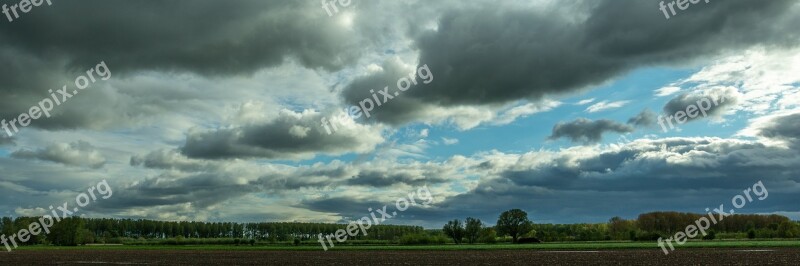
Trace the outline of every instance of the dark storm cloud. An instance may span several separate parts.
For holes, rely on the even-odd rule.
[[[573,142],[592,143],[596,143],[602,140],[602,135],[607,132],[625,133],[634,132],[634,127],[606,119],[597,120],[595,121],[584,118],[579,118],[570,122],[562,122],[555,125],[548,139],[555,140],[563,137],[567,138]]]
[[[264,0],[216,1],[208,0],[156,1],[89,0],[85,1],[64,1],[50,7],[38,9],[11,23],[4,23],[0,30],[0,35],[6,44],[28,53],[50,57],[58,56],[70,59],[70,65],[81,67],[104,60],[113,63],[118,70],[172,70],[219,74],[249,73],[257,69],[282,63],[285,58],[292,58],[311,68],[323,68],[335,70],[353,61],[357,52],[346,48],[354,41],[348,32],[337,26],[321,9],[318,2]]]
[[[407,122],[420,115],[420,106],[452,106],[502,104],[525,98],[535,100],[551,95],[560,95],[605,82],[636,68],[661,64],[677,64],[738,49],[743,49],[757,45],[776,47],[796,45],[798,37],[796,25],[800,22],[800,18],[794,15],[797,9],[795,1],[784,0],[763,2],[742,0],[728,1],[717,1],[712,4],[696,6],[667,21],[659,9],[657,1],[623,0],[566,2],[561,5],[564,10],[539,10],[513,9],[494,4],[473,8],[464,8],[445,11],[440,17],[437,29],[422,33],[415,37],[420,54],[418,60],[420,65],[427,64],[436,75],[436,80],[422,89],[412,88],[405,96],[405,102],[393,102],[391,111],[379,110],[378,120],[395,124]],[[357,102],[369,89],[379,89],[395,82],[401,73],[386,71],[354,81],[343,93],[348,102]]]
[[[309,68],[334,71],[350,65],[359,57],[367,43],[358,42],[357,32],[346,28],[325,13],[317,1],[244,0],[223,2],[207,0],[151,1],[87,0],[83,1],[65,1],[27,13],[12,23],[0,23],[0,60],[3,64],[3,70],[0,74],[0,117],[11,120],[49,96],[48,89],[57,89],[64,85],[74,89],[73,81],[80,74],[101,61],[105,61],[114,73],[114,80],[124,79],[128,74],[155,73],[175,74],[190,73],[213,77],[249,75],[260,69],[281,65],[290,60]],[[56,107],[52,112],[53,117],[36,120],[30,126],[50,130],[75,129],[101,129],[120,124],[128,125],[169,109],[181,108],[165,98],[176,89],[160,90],[154,95],[138,96],[108,88],[92,88],[66,105]],[[180,100],[203,97],[202,95],[190,95]],[[107,81],[92,87],[107,86]]]
[[[54,144],[38,150],[18,150],[9,155],[13,158],[22,159],[34,159],[59,163],[71,166],[82,166],[97,169],[103,167],[106,162],[105,157],[93,146],[89,142],[79,141],[72,143]]]
[[[639,127],[650,127],[655,125],[656,121],[656,113],[648,109],[646,109],[641,112],[627,121],[628,124]]]
[[[687,108],[692,108],[689,106],[694,106],[692,113],[696,115],[695,117],[682,116],[686,117],[687,121],[691,121],[703,119],[709,116],[714,117],[720,117],[728,110],[737,105],[738,99],[736,95],[737,91],[734,89],[718,89],[699,92],[681,94],[672,99],[663,107],[663,111],[666,116],[676,116],[676,113],[681,112],[685,114],[689,113]],[[700,111],[701,107],[708,109],[702,112]],[[707,114],[703,116],[703,112]]]

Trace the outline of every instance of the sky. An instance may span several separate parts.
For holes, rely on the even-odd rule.
[[[535,223],[601,223],[615,216],[631,219],[651,210],[704,213],[705,208],[716,208],[761,180],[770,193],[767,199],[748,204],[740,213],[780,214],[800,220],[800,44],[800,1],[701,1],[669,15],[655,0],[362,1],[218,1],[202,0],[154,1],[89,0],[52,2],[0,18],[0,120],[20,126],[0,133],[0,216],[39,216],[105,179],[113,190],[113,196],[93,203],[80,212],[81,216],[187,221],[279,222],[347,222],[427,186],[435,200],[428,206],[413,206],[388,222],[439,229],[447,220],[476,217],[492,225],[503,210],[523,208]],[[686,109],[706,103],[705,116]],[[53,106],[46,116],[31,109],[44,110],[48,100]],[[677,123],[678,112],[696,114]],[[10,6],[19,2],[6,0],[1,3]]]

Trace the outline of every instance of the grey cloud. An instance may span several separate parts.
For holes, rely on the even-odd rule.
[[[13,137],[8,137],[7,135],[0,133],[0,146],[12,146],[16,145],[15,140]]]
[[[725,111],[729,110],[738,104],[738,99],[736,95],[736,90],[731,88],[715,89],[683,94],[677,96],[664,105],[663,111],[666,116],[675,116],[679,112],[686,114],[688,109],[695,117],[689,117],[685,115],[687,122],[703,119],[707,117],[721,117]],[[691,111],[689,106],[693,106],[695,111]],[[698,110],[700,109],[708,109],[706,110]]]
[[[345,102],[350,105],[355,106],[359,106],[362,101],[366,107],[368,103],[364,101],[374,102],[373,93],[378,96],[381,106],[373,102],[374,108],[370,113],[370,117],[363,116],[361,119],[370,122],[380,121],[395,124],[403,123],[425,115],[431,106],[424,103],[418,99],[410,96],[410,91],[427,89],[431,84],[436,83],[437,69],[430,69],[435,79],[429,84],[424,84],[422,79],[417,76],[416,78],[418,85],[411,85],[409,89],[404,92],[399,90],[397,86],[398,80],[402,78],[408,78],[412,74],[416,74],[415,69],[407,69],[398,59],[392,58],[383,63],[382,68],[383,70],[376,74],[360,78],[347,85],[342,94]],[[384,104],[383,97],[379,92],[388,86],[388,94],[395,98],[389,99]],[[395,91],[399,94],[394,96]]]
[[[632,218],[640,213],[663,209],[680,211],[701,212],[705,208],[719,205],[761,180],[770,191],[769,199],[746,207],[742,213],[767,213],[779,211],[798,212],[796,203],[800,198],[796,185],[800,180],[794,173],[800,171],[796,162],[800,157],[798,150],[790,150],[768,147],[759,143],[730,139],[708,138],[671,138],[655,140],[639,140],[618,148],[574,151],[564,150],[545,162],[533,162],[521,159],[511,166],[492,169],[501,173],[495,178],[487,178],[469,192],[452,197],[437,205],[441,222],[446,221],[448,217],[473,216],[485,219],[495,219],[500,211],[512,208],[530,209],[531,218],[536,221],[551,222],[600,222],[617,215]],[[529,156],[537,157],[534,152]]]
[[[77,141],[79,142],[56,144],[50,145],[44,148],[36,150],[18,150],[12,153],[10,157],[20,159],[35,159],[60,163],[65,165],[74,166],[90,167],[95,169],[103,167],[106,162],[106,158],[89,143],[84,141]]]
[[[602,135],[607,132],[626,133],[633,132],[634,128],[628,125],[605,119],[593,121],[585,118],[580,118],[570,122],[562,122],[555,125],[549,138],[552,140],[558,139],[564,137],[569,139],[573,142],[592,143],[597,143],[602,139]]]
[[[322,115],[315,113],[296,114],[289,111],[283,111],[277,119],[266,123],[248,125],[234,128],[189,133],[186,142],[180,149],[182,153],[192,158],[220,159],[229,158],[247,158],[260,157],[270,159],[297,159],[313,157],[316,153],[341,154],[352,152],[364,153],[373,150],[375,146],[383,141],[378,128],[355,124],[349,126],[343,125],[338,125],[339,130],[328,134],[321,124]]]
[[[437,77],[433,83],[412,88],[403,96],[406,100],[391,103],[391,112],[381,109],[377,119],[394,124],[409,122],[426,113],[418,111],[438,106],[487,105],[507,103],[521,99],[537,100],[547,96],[563,95],[605,82],[636,68],[645,66],[681,64],[690,61],[756,45],[779,47],[795,46],[797,42],[797,31],[798,17],[793,15],[797,8],[797,2],[785,0],[764,2],[739,0],[719,1],[683,12],[677,17],[667,21],[657,7],[658,1],[607,0],[570,2],[559,4],[555,10],[534,10],[491,4],[473,6],[445,11],[439,16],[438,27],[413,36],[420,54],[418,60],[420,65],[427,64]],[[387,71],[356,80],[349,85],[343,94],[349,103],[359,101],[367,91],[393,84],[402,73]]]
[[[0,98],[0,117],[6,121],[15,120],[23,113],[27,113],[35,106],[40,106],[40,102],[49,99],[53,106],[49,117],[43,114],[37,119],[32,121],[28,128],[20,128],[18,132],[12,132],[16,135],[23,134],[31,128],[50,130],[76,129],[80,128],[93,129],[107,128],[112,125],[133,124],[134,120],[160,113],[159,104],[144,100],[136,100],[110,85],[116,78],[116,66],[112,63],[106,62],[112,74],[110,81],[99,79],[80,94],[73,94],[75,77],[86,75],[85,71],[96,66],[99,61],[80,66],[70,67],[62,57],[56,57],[46,60],[16,48],[8,48],[0,44],[0,61],[6,62],[6,67],[0,74],[0,79],[5,80],[0,86],[0,94],[5,96]],[[67,85],[67,92],[74,95],[61,105],[51,100],[57,96],[61,102],[62,97],[54,91],[61,89]],[[134,87],[141,84],[131,83]],[[50,96],[54,92],[56,96]],[[44,102],[44,106],[50,105]]]
[[[104,129],[120,125],[129,126],[141,123],[144,119],[176,109],[172,114],[197,107],[196,101],[179,106],[171,96],[182,92],[177,88],[157,88],[148,90],[152,83],[120,82],[119,87],[111,87],[111,82],[136,75],[159,73],[161,78],[196,74],[211,78],[248,76],[259,70],[291,62],[315,70],[336,71],[351,65],[361,56],[362,48],[370,47],[367,42],[360,42],[359,32],[349,29],[328,16],[316,1],[243,0],[224,2],[205,0],[157,1],[88,0],[84,1],[67,1],[28,13],[12,23],[0,23],[0,61],[4,62],[0,87],[0,118],[11,120],[49,96],[48,90],[67,85],[70,91],[75,88],[71,85],[78,74],[104,60],[114,74],[112,80],[97,83],[90,89],[53,110],[52,117],[33,121],[31,127],[49,130],[80,129]],[[192,88],[192,92],[177,99],[183,101],[205,97],[199,88]]]
[[[204,208],[216,205],[227,200],[239,197],[251,193],[257,192],[258,188],[246,182],[241,184],[234,175],[203,173],[190,175],[166,173],[159,176],[148,178],[115,190],[115,196],[103,202],[105,208],[114,209],[123,209],[135,207],[151,207],[184,204],[190,203],[197,208]]]
[[[733,189],[757,175],[774,175],[783,176],[779,172],[784,170],[770,170],[771,166],[780,169],[792,168],[785,162],[770,162],[761,158],[765,149],[774,155],[797,157],[797,152],[772,150],[762,145],[722,139],[697,139],[669,139],[650,141],[645,145],[632,145],[616,150],[601,152],[588,158],[577,159],[568,154],[556,158],[553,163],[545,166],[521,170],[507,171],[502,176],[519,185],[530,186],[538,186],[561,190],[585,190],[614,191],[682,189],[690,189],[694,187]],[[730,182],[716,183],[723,177]]]
[[[769,125],[759,129],[758,135],[776,140],[786,141],[789,145],[789,146],[796,150],[800,150],[800,113],[796,113],[788,115],[779,116],[770,121]]]
[[[257,165],[242,161],[196,159],[188,157],[175,150],[157,150],[144,155],[132,156],[129,163],[133,166],[140,166],[151,169],[163,170],[167,173],[178,171],[194,175],[203,174],[218,176],[231,176],[248,177],[252,185],[260,187],[263,191],[278,192],[301,189],[314,189],[343,186],[360,186],[378,188],[384,188],[401,184],[417,186],[427,184],[436,184],[448,181],[445,177],[452,174],[449,169],[443,168],[436,164],[408,164],[398,165],[388,161],[379,161],[360,164],[336,162],[306,166],[293,167],[278,165]]]
[[[440,221],[452,219],[452,217],[460,217],[460,215],[447,217],[441,214],[437,206],[422,206],[423,200],[415,198],[418,205],[410,207],[404,211],[392,214],[396,209],[396,200],[384,202],[373,200],[368,200],[351,197],[327,197],[316,199],[303,201],[296,206],[314,211],[330,213],[335,213],[343,218],[338,222],[347,222],[364,217],[370,217],[370,208],[374,211],[378,209],[383,209],[383,205],[387,207],[387,212],[393,217],[387,220],[391,220],[390,224],[402,224],[418,226],[422,226],[426,228],[436,228],[441,227]],[[405,191],[397,191],[387,192],[388,195],[397,195],[397,198],[408,197],[407,193],[417,190],[413,190]]]
[[[185,172],[209,172],[218,171],[225,167],[225,161],[217,162],[202,160],[195,160],[188,158],[176,150],[161,150],[153,151],[145,155],[136,155],[131,157],[129,162],[131,166],[141,166],[152,169],[173,170],[179,170]]]
[[[656,113],[648,109],[646,109],[641,112],[628,120],[628,124],[640,127],[650,127],[655,125],[656,121]]]
[[[450,170],[438,164],[398,164],[386,161],[380,161],[367,164],[339,164],[333,163],[326,165],[317,165],[313,167],[303,167],[290,171],[277,172],[262,176],[257,182],[263,185],[266,190],[285,189],[320,188],[346,186],[357,186],[377,188],[385,188],[403,184],[413,186],[419,186],[427,184],[435,184],[446,183],[449,179],[445,177],[453,174]]]
[[[386,187],[402,183],[413,186],[419,186],[432,183],[441,183],[447,180],[436,176],[427,176],[423,174],[415,174],[407,172],[404,172],[400,169],[395,169],[392,171],[388,171],[366,170],[362,171],[356,176],[347,180],[347,185],[355,185],[375,187]]]
[[[316,2],[243,0],[224,3],[210,0],[188,1],[146,1],[142,2],[89,0],[85,1],[66,1],[52,7],[39,9],[10,24],[0,27],[0,35],[10,45],[30,53],[66,57],[72,66],[81,67],[104,60],[115,65],[118,70],[172,70],[219,74],[235,74],[252,72],[257,69],[280,64],[284,59],[292,58],[312,68],[338,69],[354,60],[358,52],[348,48],[356,42],[352,33],[332,21]]]

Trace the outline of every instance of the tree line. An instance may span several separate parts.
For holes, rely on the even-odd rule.
[[[554,224],[536,224],[529,220],[526,212],[518,209],[514,209],[501,213],[494,227],[487,227],[478,219],[468,217],[463,222],[457,219],[447,222],[440,231],[457,244],[465,243],[493,243],[498,241],[494,236],[507,237],[511,243],[523,242],[527,243],[545,241],[599,241],[616,240],[649,241],[656,240],[660,237],[666,238],[707,215],[676,212],[652,212],[639,215],[637,219],[627,220],[620,217],[613,217],[606,223]],[[800,223],[791,220],[787,217],[779,215],[771,215],[738,214],[727,216],[711,227],[709,233],[704,239],[709,240],[717,238],[725,238],[729,239],[738,238],[800,238]]]
[[[262,223],[205,222],[173,221],[159,221],[139,219],[113,219],[105,218],[99,219],[89,218],[71,217],[55,224],[51,229],[49,234],[36,236],[25,244],[31,244],[77,245],[91,243],[118,243],[134,240],[200,239],[239,239],[242,243],[252,241],[280,242],[297,240],[302,241],[315,239],[319,234],[333,234],[336,230],[346,228],[344,224],[286,222]],[[353,240],[396,240],[406,234],[422,233],[424,229],[418,226],[388,225],[377,225],[371,227],[368,235],[359,235]],[[15,234],[20,229],[29,228],[27,227],[39,217],[19,217],[15,219],[9,217],[0,218],[0,232],[8,236]]]
[[[500,214],[494,226],[488,226],[478,218],[468,217],[464,220],[455,219],[446,223],[441,229],[424,229],[418,226],[384,225],[373,226],[367,235],[359,235],[347,243],[396,244],[416,245],[453,243],[462,244],[509,242],[570,241],[592,241],[615,240],[650,241],[673,234],[705,215],[679,212],[654,212],[642,214],[635,219],[628,220],[615,216],[606,223],[555,224],[537,224],[530,220],[527,213],[519,209],[511,209]],[[22,245],[44,244],[63,245],[75,245],[95,243],[122,243],[199,244],[289,243],[314,242],[318,235],[334,234],[336,230],[346,228],[345,224],[284,222],[244,223],[220,222],[161,221],[138,219],[102,219],[71,217],[55,224],[46,235],[31,236],[31,240]],[[751,215],[735,214],[727,217],[712,226],[706,239],[723,238],[800,238],[800,224],[782,215]],[[39,217],[0,218],[0,233],[9,236],[37,221]]]

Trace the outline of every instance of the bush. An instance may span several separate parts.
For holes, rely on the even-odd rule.
[[[433,236],[425,234],[405,234],[399,240],[400,245],[424,245],[441,244],[445,244],[449,240],[445,237],[440,235],[435,235]]]
[[[295,246],[299,246],[301,244],[301,240],[297,238],[296,237],[293,241],[293,243]]]
[[[702,239],[705,240],[714,240],[716,238],[716,234],[714,230],[710,230],[707,235],[703,236]]]
[[[756,238],[756,234],[755,230],[752,229],[748,231],[747,236],[748,239],[754,239]]]

